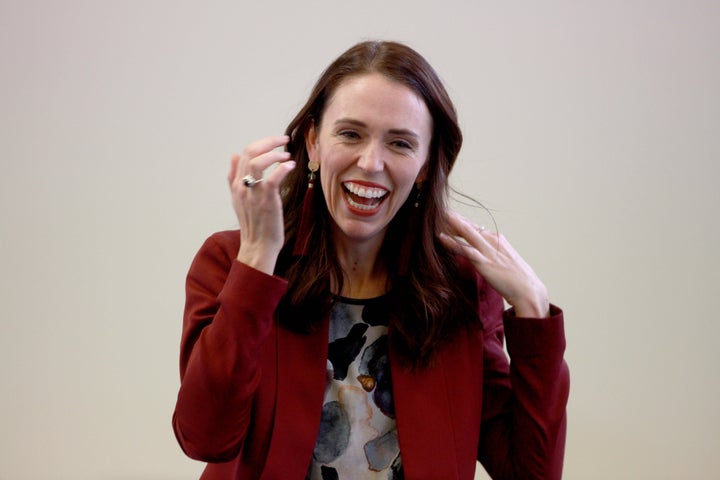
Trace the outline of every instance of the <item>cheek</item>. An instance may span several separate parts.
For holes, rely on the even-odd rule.
[[[415,183],[420,179],[422,170],[423,170],[424,163],[417,161],[410,165],[407,165],[403,170],[398,172],[398,179],[402,189],[405,190],[410,191]]]
[[[321,166],[319,173],[319,178],[316,177],[316,182],[320,181],[325,202],[328,207],[332,206],[336,201],[336,197],[338,193],[338,189],[337,182],[333,180],[332,171],[330,168],[324,168]]]
[[[349,164],[346,156],[331,147],[324,149],[317,149],[316,158],[319,163],[319,178],[325,191],[333,188],[337,189],[338,177],[348,168]]]
[[[415,182],[410,181],[403,185],[402,190],[398,192],[397,199],[397,205],[401,205],[405,203],[409,197],[411,193]]]

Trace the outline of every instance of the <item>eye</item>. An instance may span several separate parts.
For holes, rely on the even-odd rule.
[[[352,140],[356,140],[360,138],[359,134],[357,132],[350,130],[343,130],[337,133],[337,135],[342,138]]]
[[[391,142],[391,146],[392,145],[397,148],[405,150],[412,150],[414,146],[410,143],[404,140],[399,139]]]

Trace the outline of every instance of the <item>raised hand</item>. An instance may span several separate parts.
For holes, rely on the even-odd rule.
[[[240,228],[241,245],[237,256],[238,260],[252,267],[269,274],[273,273],[276,261],[284,241],[284,230],[282,204],[279,187],[283,179],[295,166],[295,162],[291,160],[289,153],[277,149],[290,141],[288,136],[274,136],[259,140],[247,146],[240,155],[234,155],[231,160],[231,165],[228,177],[232,198],[232,204],[237,216]],[[273,164],[277,165],[263,177],[265,170]]]
[[[448,248],[468,258],[478,271],[490,284],[515,310],[516,315],[522,317],[545,317],[549,315],[549,305],[547,289],[532,269],[500,233],[491,232],[478,227],[457,213],[448,210],[447,216],[450,232],[440,234],[440,239]]]

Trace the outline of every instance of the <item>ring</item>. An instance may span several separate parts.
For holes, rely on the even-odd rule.
[[[252,175],[248,174],[242,178],[242,181],[245,187],[251,188],[256,184],[262,182],[262,179],[257,179]]]
[[[480,233],[484,232],[486,229],[486,227],[484,226],[480,226],[475,229]]]

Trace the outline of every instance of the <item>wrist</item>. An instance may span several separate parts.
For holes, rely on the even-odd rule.
[[[251,248],[253,247],[242,245],[236,258],[239,262],[271,276],[274,272],[277,257],[279,252],[270,251],[266,248]]]
[[[513,307],[516,317],[527,318],[546,318],[550,316],[550,306],[548,301],[544,303],[530,304],[520,304]]]
[[[550,305],[547,292],[544,288],[539,289],[539,290],[525,296],[511,304],[517,317],[532,318],[545,318],[550,316]]]

